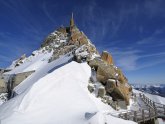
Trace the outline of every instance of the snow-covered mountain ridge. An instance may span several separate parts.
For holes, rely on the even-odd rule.
[[[21,56],[20,58],[16,60],[7,68],[7,72],[3,73],[3,78],[2,82],[7,82],[8,99],[16,95],[20,94],[30,87],[34,82],[38,80],[42,77],[49,73],[52,68],[55,68],[59,67],[72,61],[75,61],[79,63],[87,62],[91,68],[96,72],[96,76],[97,80],[102,86],[98,92],[101,97],[104,97],[106,93],[108,96],[112,96],[113,101],[122,100],[126,102],[126,105],[129,105],[130,93],[132,89],[123,73],[113,62],[113,58],[109,53],[105,51],[100,55],[96,48],[82,31],[80,31],[74,23],[73,16],[70,21],[70,27],[61,27],[56,30],[49,35],[44,41],[39,49],[35,51],[28,57],[25,55]],[[89,89],[96,90],[96,92],[98,87],[90,85]],[[61,62],[55,62],[63,59],[61,58],[66,58]],[[32,76],[35,78],[28,79]],[[91,83],[94,83],[91,79]],[[106,99],[108,98],[103,98]]]
[[[0,97],[4,103],[0,106],[0,123],[5,124],[37,124],[35,123],[44,124],[106,124],[117,124],[121,123],[126,124],[134,124],[134,122],[117,118],[119,113],[122,112],[132,111],[132,108],[137,101],[134,100],[131,95],[132,91],[132,87],[129,85],[128,80],[124,75],[121,69],[117,68],[110,53],[105,51],[100,55],[96,48],[83,32],[78,29],[74,23],[73,16],[70,21],[70,27],[61,27],[53,32],[44,40],[39,49],[35,51],[27,58],[26,55],[22,55],[19,59],[15,60],[8,68],[1,70],[0,79],[0,86],[3,90],[0,89],[3,93]],[[4,97],[8,95],[8,100]],[[8,94],[4,94],[5,90]],[[139,110],[140,106],[138,106]]]
[[[147,84],[149,85],[145,84],[145,85],[133,84],[132,87],[133,85],[134,89],[139,90],[143,92],[149,93],[154,95],[158,95],[164,97],[165,97],[165,84],[156,84],[158,85],[154,84],[155,85],[151,84]]]

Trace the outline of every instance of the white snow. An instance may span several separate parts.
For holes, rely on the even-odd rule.
[[[62,55],[57,59],[49,63],[49,59],[53,56],[53,49],[52,52],[50,48],[51,47],[47,46],[35,51],[28,57],[21,60],[20,65],[16,67],[15,66],[18,61],[14,61],[10,67],[13,71],[7,72],[4,75],[6,80],[11,74],[16,74],[31,71],[36,71],[28,77],[17,86],[14,88],[14,92],[18,95],[6,102],[5,95],[0,95],[0,101],[2,97],[2,101],[0,103],[0,124],[106,124],[120,124],[118,123],[127,124],[135,124],[134,122],[114,117],[111,113],[118,113],[108,105],[102,102],[101,99],[96,97],[95,94],[91,94],[88,90],[89,79],[92,75],[95,81],[96,79],[95,74],[91,74],[91,69],[87,63],[78,63],[73,61],[69,62],[72,59],[73,55],[69,53],[65,55]],[[61,44],[65,44],[68,40],[66,36],[59,32],[55,31],[48,37],[55,36],[53,42],[49,45],[58,48]],[[76,50],[76,54],[84,57],[88,55],[88,53],[85,44]],[[89,119],[85,118],[85,113],[97,113],[92,115]],[[97,57],[101,57],[99,55],[94,53],[91,58]],[[95,87],[101,87],[102,85],[98,83]],[[89,39],[88,40],[88,45],[92,45]]]
[[[151,94],[145,93],[146,96],[152,100],[158,103],[165,104],[165,98],[157,95],[153,95]]]
[[[21,65],[15,68],[11,71],[5,73],[6,75],[9,74],[15,74],[19,73],[24,72],[35,70],[36,70],[41,67],[42,67],[42,65],[46,64],[48,60],[52,55],[52,51],[51,53],[44,52],[46,53],[40,53],[40,51],[36,52],[38,51],[34,51],[35,55],[36,56],[32,56],[32,55],[25,59],[27,60]]]
[[[117,120],[117,118],[110,115],[105,112],[98,112],[89,122],[92,124],[137,124],[135,122],[129,121],[123,121],[123,120],[118,118]]]
[[[165,98],[157,95],[153,95],[148,93],[146,93],[133,89],[133,92],[138,94],[141,93],[145,94],[148,98],[158,103],[165,104]],[[142,104],[144,104],[139,98],[137,101],[139,104],[137,106],[138,109],[143,107],[146,106]],[[161,124],[165,124],[165,121],[160,118],[158,118],[158,123]],[[140,105],[140,106],[139,107],[139,105]]]
[[[17,60],[14,60],[10,66],[5,69],[7,69],[11,70],[14,69],[15,65]]]
[[[57,32],[56,31],[51,33],[52,36],[56,36],[57,34],[56,35]]]
[[[146,95],[147,97],[155,102],[163,104],[165,104],[165,98],[157,95],[151,95],[153,94],[146,93],[133,89],[133,92],[136,93],[142,93]]]
[[[161,124],[165,124],[165,120],[161,119],[162,118],[158,118],[158,123]]]
[[[64,43],[68,40],[60,40],[61,43]]]
[[[51,57],[53,53],[53,51],[49,53],[46,51],[47,52],[42,52],[42,49],[32,52],[36,55],[34,56],[29,56],[24,63],[19,66],[15,68],[11,71],[7,72],[4,74],[4,78],[7,80],[10,74],[15,74],[25,72],[31,71],[35,71],[34,73],[27,78],[16,87],[15,86],[14,91],[18,94],[20,94],[30,87],[38,80],[47,74],[51,72],[61,66],[67,63],[72,57],[73,56],[68,56],[68,54],[62,56],[58,59],[49,63],[48,62],[48,61]]]
[[[91,59],[92,59],[100,57],[100,55],[98,54],[93,53]]]
[[[52,72],[54,70],[60,67],[65,64],[70,60],[72,56],[70,56],[68,57],[67,55],[63,55],[65,56],[62,56],[58,59],[54,61],[53,61],[50,63],[47,62],[49,61],[46,61],[42,63],[38,62],[38,66],[41,67],[37,69],[36,72],[35,72],[22,82],[16,87],[15,87],[14,91],[18,94],[20,94],[26,90],[28,88],[32,86],[32,84],[33,84],[38,80],[47,74]]]
[[[1,93],[0,96],[0,105],[7,101],[7,93]]]
[[[101,100],[97,98],[90,94],[87,88],[89,78],[91,75],[91,70],[89,66],[85,63],[80,64],[75,62],[72,62],[59,68],[51,72],[38,80],[34,84],[34,81],[32,87],[25,90],[24,87],[19,87],[20,91],[23,88],[22,92],[18,95],[12,99],[5,103],[0,106],[0,116],[1,124],[41,124],[86,124],[90,122],[93,124],[105,124],[105,122],[108,124],[117,124],[121,123],[126,124],[134,124],[134,122],[128,121],[113,117],[106,112],[107,110],[114,111],[111,107],[101,102]],[[97,114],[93,116],[90,120],[86,120],[84,116],[86,112],[92,113],[97,111]],[[56,61],[55,64],[59,63]],[[65,56],[61,61],[65,58],[66,60]],[[48,67],[51,65],[47,66]]]

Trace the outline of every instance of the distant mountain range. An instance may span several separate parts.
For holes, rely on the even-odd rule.
[[[154,95],[158,95],[164,97],[165,97],[165,84],[155,84],[157,85],[149,84],[142,85],[138,84],[132,84],[133,88],[137,90],[139,90],[143,92],[149,93]]]

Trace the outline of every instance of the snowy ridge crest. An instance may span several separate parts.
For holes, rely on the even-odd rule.
[[[83,32],[79,30],[75,24],[72,16],[69,27],[60,27],[49,35],[43,42],[38,50],[33,51],[29,57],[23,55],[12,63],[1,75],[2,77],[2,84],[6,84],[7,98],[6,100],[6,94],[0,95],[4,103],[0,107],[0,120],[2,124],[10,124],[14,123],[21,124],[62,124],[95,124],[110,123],[115,124],[119,123],[128,124],[134,124],[134,122],[117,118],[111,115],[110,113],[116,112],[111,105],[118,100],[124,101],[124,105],[127,109],[130,99],[131,86],[127,83],[129,82],[120,69],[115,66],[111,55],[105,51],[100,55],[95,47]]]

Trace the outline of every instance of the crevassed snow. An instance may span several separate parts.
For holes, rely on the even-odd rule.
[[[48,74],[34,83],[31,88],[30,88],[24,92],[0,106],[0,116],[1,124],[86,124],[90,122],[92,124],[105,124],[105,122],[108,124],[116,124],[120,123],[127,124],[134,124],[134,122],[128,121],[113,117],[103,112],[107,111],[107,110],[111,111],[111,108],[103,103],[98,99],[93,96],[87,89],[88,81],[91,74],[91,70],[89,66],[85,63],[80,64],[75,62],[70,63],[65,65],[55,70],[53,70]],[[97,114],[89,120],[84,119],[84,114],[87,112],[97,112]]]

